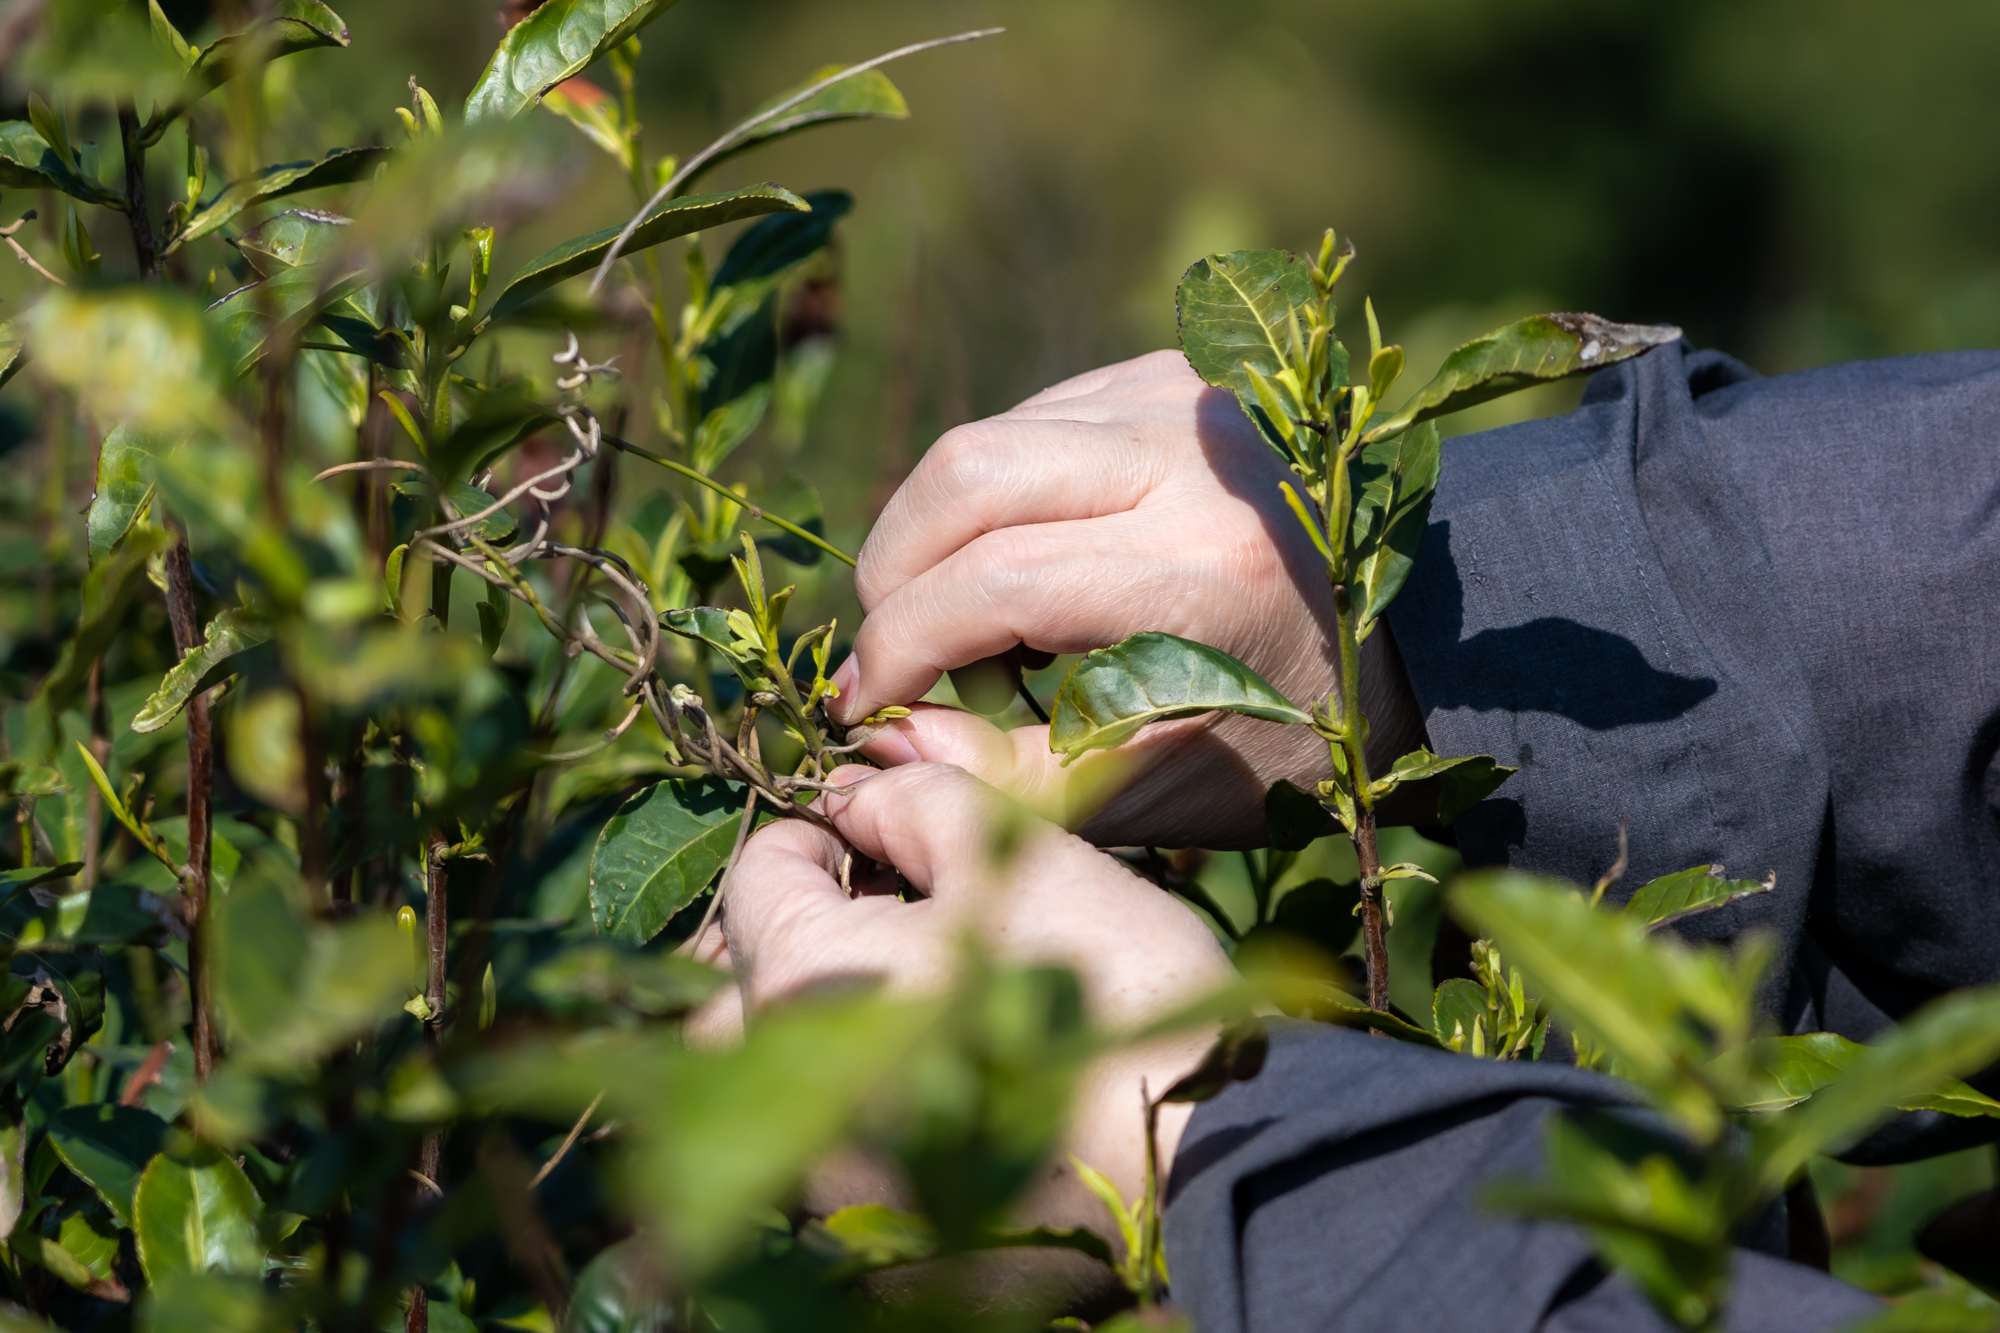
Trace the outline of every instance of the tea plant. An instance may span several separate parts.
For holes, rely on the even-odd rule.
[[[1120,744],[1148,722],[1221,710],[1312,729],[1327,742],[1333,776],[1318,784],[1317,799],[1351,841],[1357,858],[1369,1006],[1389,1008],[1384,884],[1426,873],[1412,863],[1381,865],[1377,845],[1377,807],[1401,788],[1422,823],[1445,824],[1490,793],[1512,772],[1486,756],[1440,757],[1423,748],[1398,758],[1381,775],[1370,772],[1361,686],[1360,650],[1407,577],[1424,534],[1438,475],[1440,417],[1524,388],[1598,370],[1680,337],[1675,327],[1616,324],[1587,314],[1537,315],[1453,351],[1429,382],[1392,414],[1383,410],[1405,367],[1402,348],[1384,344],[1371,302],[1364,305],[1370,352],[1361,377],[1350,383],[1349,353],[1335,332],[1334,288],[1352,257],[1329,228],[1312,260],[1283,251],[1246,251],[1206,257],[1188,269],[1178,293],[1181,340],[1190,364],[1208,383],[1232,391],[1261,438],[1297,481],[1280,483],[1284,499],[1322,558],[1334,605],[1338,680],[1325,698],[1302,705],[1287,699],[1247,666],[1217,649],[1160,633],[1143,633],[1084,657],[1064,680],[1051,711],[1050,747],[1068,761],[1089,750]],[[1275,818],[1296,825],[1296,803],[1282,787],[1271,799]]]

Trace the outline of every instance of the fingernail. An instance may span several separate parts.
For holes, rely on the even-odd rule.
[[[875,729],[864,745],[862,752],[877,763],[892,767],[921,761],[921,757],[901,728],[892,724]]]
[[[878,774],[881,770],[862,764],[844,764],[832,770],[827,777],[827,782],[832,785],[850,787]]]
[[[864,715],[855,710],[859,700],[855,697],[860,677],[858,654],[851,652],[837,669],[831,681],[838,692],[838,697],[833,700],[829,710],[837,720],[850,724]]]

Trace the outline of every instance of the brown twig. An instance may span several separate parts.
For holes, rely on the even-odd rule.
[[[151,1087],[161,1082],[161,1075],[175,1047],[172,1042],[163,1040],[155,1044],[127,1081],[118,1099],[118,1105],[126,1107],[137,1107],[143,1104],[144,1093]]]
[[[574,1124],[563,1142],[552,1156],[539,1168],[528,1182],[527,1188],[531,1191],[540,1185],[552,1172],[576,1143],[589,1120],[603,1100],[604,1094],[601,1090]]]

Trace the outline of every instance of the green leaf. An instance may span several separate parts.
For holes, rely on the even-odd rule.
[[[1812,1156],[1846,1147],[1898,1108],[1921,1103],[1956,1114],[1988,1113],[1984,1107],[1952,1090],[1947,1081],[1987,1066],[2000,1052],[2000,986],[1955,991],[1923,1007],[1879,1041],[1850,1056],[1846,1068],[1799,1106],[1759,1121],[1757,1144],[1761,1181],[1768,1190],[1781,1189]],[[1833,1047],[1827,1042],[1812,1052],[1824,1057]],[[1933,1102],[1943,1093],[1944,1106]]]
[[[1198,1103],[1210,1100],[1230,1084],[1252,1080],[1262,1071],[1269,1049],[1268,1035],[1260,1020],[1252,1018],[1225,1028],[1197,1068],[1178,1080],[1156,1098],[1162,1103]]]
[[[369,282],[369,272],[350,264],[329,262],[293,268],[278,268],[273,274],[230,292],[205,312],[229,350],[236,375],[246,373],[275,341],[282,347],[289,340],[281,332],[299,333],[322,312],[336,308]]]
[[[73,1288],[121,1301],[130,1297],[116,1277],[116,1266],[120,1248],[117,1228],[106,1219],[77,1211],[63,1216],[54,1239],[45,1234],[39,1237],[39,1258],[47,1269]]]
[[[298,1326],[284,1319],[284,1307],[272,1298],[258,1277],[176,1270],[149,1279],[149,1288],[140,1296],[138,1326],[140,1333],[278,1333]]]
[[[121,1225],[133,1226],[135,1214],[134,1196],[146,1165],[159,1153],[167,1128],[166,1122],[152,1112],[138,1108],[99,1103],[67,1107],[52,1116],[47,1130],[50,1146],[66,1166],[94,1190]]]
[[[800,196],[811,211],[777,213],[763,218],[742,231],[733,242],[711,279],[712,300],[728,289],[776,277],[815,254],[827,244],[837,223],[853,210],[853,196],[844,190],[821,190]]]
[[[161,8],[158,0],[148,0],[151,30],[156,43],[185,69],[194,62],[195,51]]]
[[[1934,1292],[1922,1290],[1898,1298],[1878,1314],[1842,1329],[1840,1333],[1993,1333],[2000,1321],[1992,1305],[1980,1292],[1967,1288]]]
[[[1517,769],[1496,764],[1489,755],[1442,757],[1422,748],[1398,758],[1386,774],[1371,783],[1371,791],[1377,800],[1403,788],[1428,783],[1416,792],[1404,791],[1398,812],[1425,826],[1445,826],[1500,787]]]
[[[193,426],[224,427],[233,418],[221,388],[228,366],[200,309],[180,293],[155,287],[129,286],[98,290],[60,289],[46,294],[29,315],[31,346],[43,374],[76,397],[85,411],[106,424],[122,424],[139,432],[177,438]]]
[[[245,1070],[279,1072],[302,1068],[373,1030],[395,1015],[409,996],[413,978],[410,948],[387,916],[363,916],[334,924],[307,921],[279,884],[253,860],[240,871],[229,892],[214,901],[213,983],[217,1005],[231,1040],[233,1064]]]
[[[1719,908],[1743,898],[1772,890],[1775,886],[1775,879],[1761,883],[1753,880],[1730,880],[1723,878],[1723,867],[1719,865],[1701,865],[1660,877],[1639,888],[1625,904],[1623,911],[1651,927],[1662,926],[1691,915]]]
[[[189,650],[166,675],[132,720],[131,730],[147,734],[165,727],[198,691],[216,683],[221,677],[216,670],[236,655],[271,639],[270,626],[242,608],[225,608],[205,629],[205,642]]]
[[[527,988],[540,1003],[556,1014],[588,1014],[592,1009],[614,1005],[652,1018],[687,1012],[701,1004],[728,983],[727,975],[679,954],[659,951],[635,952],[598,942],[571,947],[536,967],[527,978]]]
[[[451,483],[444,488],[453,518],[482,512],[493,504],[496,497],[464,483]],[[516,525],[512,516],[505,510],[499,510],[463,530],[490,542],[503,541],[515,531]],[[391,488],[398,493],[428,500],[434,495],[434,489],[429,479],[417,474],[396,481]]]
[[[1435,424],[1425,423],[1388,439],[1363,448],[1354,466],[1357,501],[1353,526],[1355,579],[1364,591],[1358,632],[1364,638],[1406,581],[1426,532],[1431,503],[1438,481],[1441,438]]]
[[[256,272],[267,277],[280,270],[323,261],[334,256],[342,245],[353,220],[340,215],[317,210],[297,209],[282,212],[244,231],[232,242]]]
[[[652,1143],[644,1155],[639,1186],[658,1214],[659,1233],[675,1256],[677,1272],[694,1280],[732,1253],[755,1218],[785,1197],[809,1165],[837,1143],[866,1099],[906,1066],[917,1043],[941,1018],[940,1006],[868,997],[766,1009],[750,1027],[742,1047],[721,1055],[685,1055],[675,1060],[671,1076],[644,1094],[657,1111]]]
[[[261,63],[312,49],[349,46],[350,38],[345,20],[318,0],[279,0],[244,30],[225,35],[194,54],[180,102],[185,106],[235,75],[246,65],[246,57]],[[149,127],[161,121],[161,113],[156,112]]]
[[[97,564],[84,576],[81,617],[38,690],[37,704],[49,709],[53,717],[73,702],[85,687],[92,664],[126,625],[126,609],[144,584],[148,560],[172,543],[165,529],[147,528],[143,540],[130,539]]]
[[[66,161],[28,121],[0,121],[0,189],[28,190],[47,189],[89,202],[109,206],[118,203],[119,195],[83,176],[71,161]]]
[[[467,99],[464,116],[467,125],[514,117],[533,106],[548,90],[578,74],[667,10],[676,0],[549,0],[506,33]]]
[[[938,1239],[934,1226],[920,1214],[899,1211],[877,1203],[843,1208],[826,1217],[819,1227],[840,1243],[845,1252],[844,1271],[868,1271],[926,1259],[937,1249]]]
[[[705,889],[724,864],[734,844],[744,804],[745,789],[713,776],[696,779],[671,779],[656,784],[625,802],[600,833],[591,860],[589,891],[594,925],[600,934],[638,945],[656,936],[675,915]]]
[[[1360,999],[1328,983],[1301,981],[1296,984],[1293,998],[1300,1001],[1314,1020],[1345,1026],[1366,1028],[1403,1041],[1433,1049],[1441,1048],[1441,1043],[1432,1033],[1393,1014],[1373,1009]]]
[[[1275,850],[1288,851],[1303,850],[1319,839],[1336,831],[1336,826],[1317,798],[1287,780],[1280,780],[1267,791],[1265,802],[1266,828],[1268,845]]]
[[[782,212],[807,212],[808,202],[778,185],[760,184],[733,191],[681,197],[663,202],[649,213],[620,254],[629,254],[674,238],[746,217]],[[622,228],[612,227],[563,243],[532,260],[507,283],[487,318],[503,318],[558,283],[596,268]],[[537,15],[557,7],[559,0],[551,0]]]
[[[266,201],[321,188],[347,184],[370,177],[377,166],[387,161],[393,150],[376,145],[335,149],[318,161],[303,161],[274,165],[232,184],[192,213],[185,228],[167,245],[168,252],[221,228],[246,209]]]
[[[1049,742],[1051,751],[1063,755],[1064,764],[1090,750],[1120,745],[1150,722],[1222,710],[1286,724],[1310,724],[1310,715],[1286,699],[1247,666],[1218,649],[1160,632],[1141,632],[1112,647],[1092,651],[1076,664],[1062,683],[1053,705]]]
[[[19,319],[0,323],[0,387],[4,387],[24,367],[28,359],[27,342],[27,325]]]
[[[563,1333],[646,1333],[675,1326],[678,1305],[668,1287],[651,1237],[635,1235],[609,1246],[594,1256],[578,1275]]]
[[[1563,1019],[1617,1056],[1629,1077],[1655,1091],[1676,1084],[1678,1065],[1704,1056],[1679,1019],[1680,1003],[1669,960],[1673,942],[1649,939],[1640,920],[1593,909],[1579,891],[1562,881],[1504,871],[1484,871],[1460,876],[1448,893],[1453,912],[1470,923],[1478,935],[1492,939],[1509,962],[1520,967],[1533,987]]]
[[[1183,276],[1176,296],[1181,345],[1191,366],[1208,383],[1233,390],[1251,415],[1258,399],[1250,368],[1271,379],[1287,366],[1288,324],[1293,308],[1308,305],[1316,299],[1309,263],[1289,251],[1256,249],[1209,256],[1193,264]],[[1334,381],[1346,380],[1346,356],[1335,343]]]
[[[159,442],[145,439],[138,432],[120,424],[107,433],[100,447],[95,490],[85,518],[89,558],[93,565],[105,558],[124,535],[153,492],[155,481],[155,458]]]
[[[1682,332],[1678,327],[1613,323],[1588,313],[1556,313],[1531,317],[1463,345],[1450,354],[1430,382],[1394,415],[1366,432],[1367,442],[1383,440],[1411,426],[1538,384],[1596,371],[1680,339]]]
[[[135,1232],[140,1263],[149,1281],[158,1282],[169,1274],[217,1271],[255,1276],[261,1272],[265,1253],[257,1230],[263,1206],[246,1176],[234,1161],[210,1145],[196,1145],[184,1158],[163,1153],[153,1158],[142,1173],[134,1198]]]
[[[1497,1035],[1491,1030],[1492,1020],[1484,987],[1466,978],[1449,978],[1438,986],[1433,997],[1433,1032],[1441,1044],[1460,1053],[1471,1053],[1475,1023],[1486,1024],[1484,1050],[1492,1052]]]
[[[1780,1111],[1804,1101],[1846,1071],[1870,1048],[1828,1031],[1801,1035],[1761,1038],[1755,1044],[1753,1059],[1760,1071],[1750,1090],[1733,1109],[1751,1112]],[[1963,1117],[2000,1116],[2000,1103],[1956,1079],[1947,1079],[1931,1092],[1906,1099],[1897,1105],[1898,1110],[1934,1110]]]
[[[750,149],[816,125],[856,119],[906,119],[910,113],[901,92],[881,70],[868,70],[835,84],[772,121],[756,128],[702,165],[681,183],[685,188],[718,165]],[[847,67],[830,64],[816,71],[798,84],[761,104],[744,119],[748,121]]]

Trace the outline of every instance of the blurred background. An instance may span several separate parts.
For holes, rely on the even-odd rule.
[[[1240,247],[1307,246],[1333,224],[1359,248],[1341,299],[1352,328],[1366,293],[1421,377],[1457,342],[1538,309],[1587,309],[1618,320],[1674,323],[1769,374],[1846,359],[2000,344],[2000,5],[1953,0],[1890,8],[1848,0],[1691,0],[1647,7],[1582,0],[855,0],[686,0],[643,32],[638,92],[648,158],[692,152],[759,103],[823,66],[962,29],[1004,24],[1006,35],[892,66],[912,118],[819,130],[720,169],[708,189],[772,178],[798,190],[841,186],[858,198],[837,246],[838,283],[819,292],[815,328],[833,328],[837,353],[816,410],[770,427],[730,468],[796,471],[820,490],[832,539],[853,551],[882,503],[936,435],[1083,370],[1173,343],[1176,279],[1200,255]],[[338,0],[354,46],[281,61],[269,70],[272,162],[403,135],[394,115],[413,77],[455,111],[501,33],[495,0]],[[1936,1277],[1909,1245],[1914,1230],[1947,1203],[1991,1182],[1992,1154],[1980,1152],[1894,1173],[1820,1169],[1842,1272],[1888,1291]],[[50,436],[51,474],[18,448],[0,467],[17,478],[9,514],[43,516],[0,539],[0,574],[43,590],[1,629],[13,671],[21,626],[50,623],[53,568],[77,571],[90,446]],[[571,236],[624,220],[632,197],[610,159],[562,126],[579,171],[557,204],[502,233],[496,277]],[[1401,905],[1399,1002],[1420,1003],[1436,901],[1418,885]],[[1518,396],[1456,420],[1465,429],[1566,409],[1574,384]],[[851,627],[858,613],[844,570],[801,570],[802,598]],[[25,376],[0,396],[0,452],[38,438],[34,395]],[[1250,891],[1231,861],[1204,878],[1219,913],[1241,911]],[[18,311],[36,289],[25,269],[0,263],[0,312]],[[130,241],[103,214],[91,222],[108,265],[129,265]],[[626,472],[618,508],[634,514],[660,483]],[[164,7],[192,36],[205,27],[206,3],[176,0]],[[1449,870],[1449,851],[1411,846],[1404,854]],[[30,245],[54,264],[53,217]],[[1344,872],[1308,862],[1292,878]],[[219,247],[186,262],[222,264]]]

